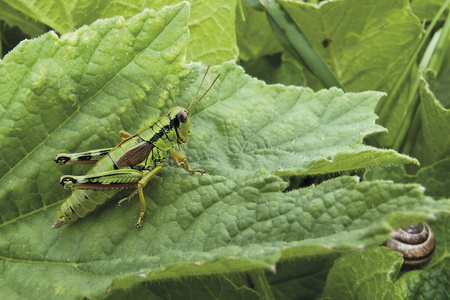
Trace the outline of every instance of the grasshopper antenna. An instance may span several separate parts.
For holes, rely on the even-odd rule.
[[[189,113],[192,112],[192,111],[195,107],[204,97],[209,91],[217,80],[219,78],[220,74],[218,75],[217,76],[206,91],[200,98],[198,101],[195,101],[201,88],[204,81],[209,70],[210,66],[208,66],[206,71],[203,77],[199,87],[190,105],[187,110],[188,110]]]

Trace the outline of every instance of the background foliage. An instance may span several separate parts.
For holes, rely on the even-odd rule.
[[[450,207],[448,184],[450,166],[449,77],[449,27],[448,1],[349,1],[324,1],[319,4],[287,1],[167,1],[56,1],[0,0],[0,32],[3,58],[0,62],[0,297],[7,299],[39,298],[52,299],[106,298],[119,299],[130,297],[187,299],[192,298],[294,299],[305,298],[446,298],[450,273],[448,247]],[[51,158],[54,152],[75,152],[117,145],[119,129],[136,132],[176,105],[188,106],[209,63],[213,66],[204,83],[208,85],[218,73],[222,75],[209,94],[199,103],[192,117],[192,132],[186,152],[191,165],[207,170],[204,176],[192,176],[168,164],[145,189],[148,210],[141,231],[133,227],[140,206],[135,200],[116,210],[108,203],[81,221],[56,230],[49,229],[57,210],[69,193],[56,184],[62,174],[83,174],[88,169],[54,165]],[[401,270],[402,257],[389,249],[378,247],[396,227],[426,220],[436,233],[437,245],[432,261],[418,270]]]

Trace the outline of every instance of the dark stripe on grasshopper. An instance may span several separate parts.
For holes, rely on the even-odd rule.
[[[77,159],[80,161],[85,161],[90,160],[94,157],[93,154],[87,154],[83,156],[79,156]],[[104,151],[100,151],[94,156],[101,156],[101,157],[109,153],[111,151],[109,150],[102,150]]]
[[[91,160],[93,156],[91,155],[86,155],[82,156],[80,156],[79,155],[78,160],[81,161]]]
[[[53,158],[56,163],[59,164],[66,164],[69,160],[70,162],[70,157],[66,156],[58,156],[58,154],[55,154]]]
[[[69,165],[92,165],[96,163],[98,161],[96,160],[70,160],[66,163],[64,164]]]
[[[105,155],[109,153],[111,151],[109,150],[102,150],[104,151],[100,151],[100,153],[101,155]]]
[[[99,160],[105,155],[109,153],[111,149],[107,148],[109,149],[99,150],[98,150],[94,152],[87,152],[83,155],[79,154],[78,156],[75,154],[58,153],[54,155],[53,160],[58,164],[74,165],[83,164],[96,164],[98,160]]]
[[[110,155],[108,152],[108,157],[109,157],[113,165],[114,170],[120,169],[119,168],[114,160]]]
[[[73,189],[82,190],[89,190],[110,189],[129,188],[135,187],[137,186],[137,182],[133,182],[135,183],[126,183],[116,184],[118,183],[111,184],[91,183],[87,183],[79,184],[73,187]],[[90,199],[85,195],[84,195],[85,199]]]
[[[168,140],[170,138],[167,136],[167,132],[168,132],[174,128],[172,123],[170,121],[169,125],[164,126],[160,127],[160,131],[153,135],[153,136],[150,140],[150,142],[154,142],[158,141],[164,134]]]
[[[64,176],[66,177],[62,177],[60,180],[60,184],[64,186],[70,181],[74,183],[74,184],[78,182],[77,181],[75,178],[68,176]]]
[[[176,117],[172,119],[171,118],[170,123],[175,127],[173,128],[177,129],[179,128],[180,120],[179,121],[178,117]]]
[[[121,173],[122,177],[117,178],[115,183],[102,182],[103,179],[110,177],[117,177],[117,174],[110,174],[102,175],[97,177],[93,176],[89,178],[85,178],[86,182],[80,183],[81,184],[97,184],[108,185],[115,184],[130,183],[130,179],[134,179],[132,178],[124,176],[126,175],[130,175],[129,173],[125,174],[126,173],[122,174]],[[118,183],[116,182],[121,181],[123,182]]]

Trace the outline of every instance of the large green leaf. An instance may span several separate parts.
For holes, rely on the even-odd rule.
[[[189,4],[182,3],[156,12],[148,9],[128,20],[121,17],[101,20],[60,37],[50,32],[37,39],[23,42],[0,62],[0,236],[0,290],[2,298],[33,297],[49,299],[100,298],[117,289],[130,287],[140,282],[194,275],[204,275],[267,269],[273,270],[280,259],[320,259],[378,244],[387,238],[393,227],[423,220],[444,210],[442,205],[425,196],[420,186],[380,181],[360,183],[358,177],[342,177],[327,181],[320,185],[283,193],[287,185],[283,177],[290,175],[325,173],[416,161],[392,151],[363,146],[362,138],[383,129],[375,124],[374,107],[382,94],[377,92],[346,94],[336,89],[314,93],[311,89],[278,85],[269,86],[247,75],[231,61],[212,68],[205,81],[207,86],[219,72],[220,79],[197,107],[192,119],[192,132],[186,151],[191,166],[204,168],[207,174],[193,176],[168,164],[146,187],[147,213],[141,231],[134,228],[140,205],[135,201],[116,209],[107,204],[82,220],[57,230],[50,229],[58,207],[69,194],[58,185],[58,178],[65,173],[84,174],[86,169],[54,165],[52,153],[64,151],[72,152],[113,146],[119,142],[118,130],[134,132],[149,124],[174,105],[188,105],[196,91],[206,68],[197,63],[185,64],[185,53],[188,42]],[[260,276],[261,290],[257,293],[265,296],[263,272]]]

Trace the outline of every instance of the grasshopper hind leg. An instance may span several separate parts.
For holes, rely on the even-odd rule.
[[[69,189],[73,188],[73,186],[77,183],[77,179],[71,176],[62,176],[60,179],[60,183],[65,189]]]
[[[53,158],[56,163],[62,165],[64,164],[69,165],[75,165],[86,164],[90,165],[95,163],[115,148],[105,148],[83,152],[75,153],[56,153]],[[119,137],[121,138],[121,142],[123,142],[135,136],[135,135],[129,133],[125,131],[121,130],[119,133]]]
[[[139,229],[141,226],[141,222],[145,214],[146,209],[146,205],[145,200],[143,193],[143,189],[150,180],[162,169],[163,165],[159,165],[149,172],[145,174],[144,175],[140,181],[138,182],[137,191],[139,193],[139,197],[141,206],[141,211],[138,220],[136,224],[136,228]]]
[[[94,164],[104,156],[108,154],[113,148],[105,148],[101,149],[83,152],[77,153],[56,153],[53,158],[56,163],[62,165],[64,164],[69,165],[76,165],[85,164],[90,165]]]
[[[141,179],[143,175],[142,171],[131,169],[120,169],[116,170],[108,171],[94,174],[90,174],[82,176],[65,175],[60,178],[60,184],[66,189],[119,189],[123,188],[136,187],[138,183]]]
[[[145,215],[146,208],[145,197],[144,199],[143,189],[154,176],[162,169],[163,165],[160,165],[149,171],[144,171],[144,175],[142,177],[137,183],[137,188],[128,196],[120,200],[116,205],[118,209],[124,201],[129,201],[137,194],[139,194],[140,203],[141,205],[141,209],[136,226],[137,229],[141,228],[141,222]]]

